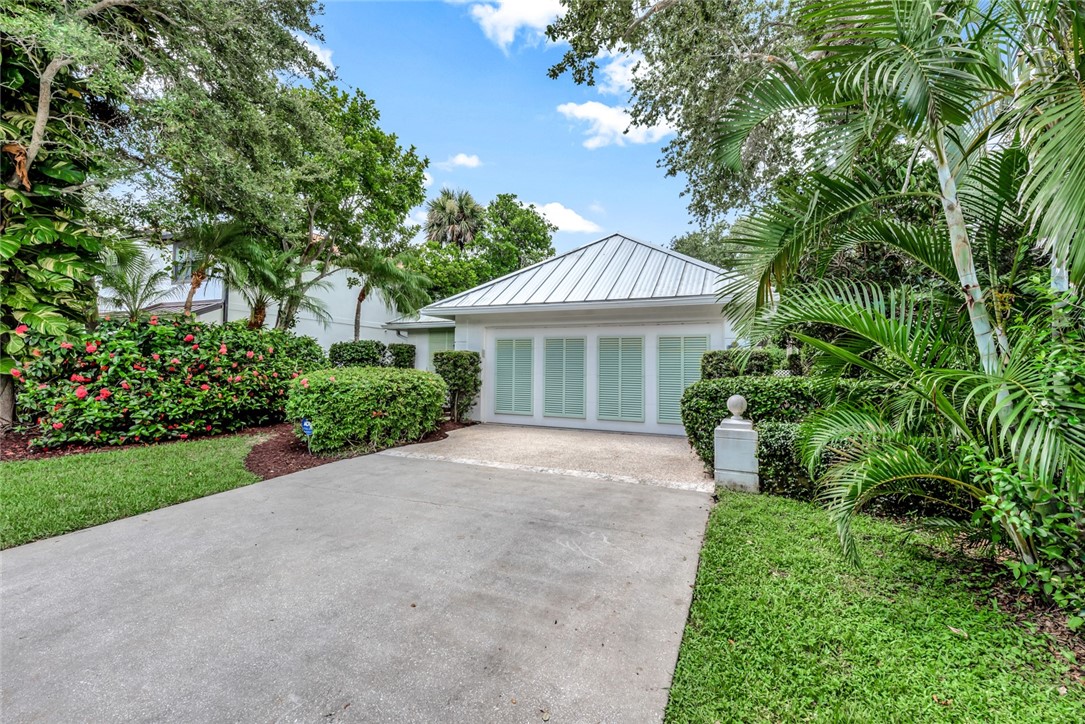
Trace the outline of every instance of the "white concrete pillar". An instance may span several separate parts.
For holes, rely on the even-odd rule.
[[[740,394],[728,398],[727,405],[732,417],[723,420],[715,430],[714,437],[715,472],[714,476],[717,484],[728,489],[746,492],[760,493],[759,485],[757,451],[757,434],[751,421],[741,417],[747,406],[746,400]]]

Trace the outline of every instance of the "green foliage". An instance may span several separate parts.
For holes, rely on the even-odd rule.
[[[708,263],[726,270],[730,269],[735,263],[733,249],[726,243],[727,227],[724,223],[716,223],[702,230],[692,231],[672,238],[670,244],[671,249],[685,255]]]
[[[18,377],[18,405],[27,418],[41,429],[37,444],[48,447],[71,443],[111,445],[210,435],[281,420],[288,379],[314,364],[323,364],[323,353],[314,341],[283,332],[247,329],[243,324],[218,325],[177,318],[171,320],[154,317],[136,322],[106,319],[93,331],[64,340],[28,333],[24,339],[30,360],[11,372]]]
[[[1016,622],[999,601],[987,600],[964,581],[985,579],[989,574],[973,563],[929,554],[937,541],[924,534],[910,534],[890,521],[863,516],[856,521],[857,532],[877,554],[858,570],[841,558],[832,524],[817,506],[776,497],[723,492],[708,521],[691,606],[666,709],[666,722],[934,722],[1016,722],[1023,718],[1048,722],[1077,722],[1085,705],[1085,688],[1068,671],[1071,652]]]
[[[800,423],[812,412],[832,399],[879,399],[885,394],[877,385],[849,380],[829,380],[805,377],[744,376],[701,380],[688,387],[682,396],[681,409],[683,424],[691,446],[710,470],[714,463],[714,429],[724,419],[731,416],[725,403],[730,396],[738,394],[746,398],[748,406],[745,416],[759,425],[764,422]]]
[[[443,299],[542,260],[553,255],[552,236],[557,229],[541,215],[533,205],[525,205],[513,194],[499,194],[481,213],[481,219],[476,223],[472,221],[470,238],[464,241],[462,247],[458,242],[448,243],[440,240],[450,236],[442,231],[422,245],[413,263],[432,282],[431,293],[434,298]]]
[[[626,88],[615,80],[625,74],[629,77],[631,125],[646,128],[666,124],[677,129],[676,136],[664,146],[659,164],[669,176],[685,179],[690,212],[702,221],[725,216],[730,210],[746,208],[764,193],[769,180],[795,162],[789,123],[760,127],[743,154],[741,170],[723,169],[713,163],[713,135],[721,107],[738,94],[745,93],[744,83],[766,64],[787,57],[800,46],[801,36],[791,16],[793,5],[779,0],[699,0],[695,2],[643,2],[639,0],[567,0],[563,13],[547,28],[548,39],[565,48],[563,58],[548,71],[552,79],[568,72],[575,82],[626,95]]]
[[[356,446],[368,451],[383,449],[399,443],[418,440],[439,425],[448,391],[445,382],[435,374],[418,370],[376,368],[344,367],[306,373],[291,384],[286,409],[287,419],[297,422],[307,418],[312,425],[311,449],[315,452],[335,451],[348,446]],[[298,436],[304,438],[299,428]]]
[[[387,349],[385,343],[375,340],[339,341],[331,345],[328,356],[330,364],[337,367],[355,366],[366,367],[381,367],[386,365]]]
[[[449,403],[452,413],[452,419],[457,422],[463,421],[477,399],[482,386],[481,369],[481,357],[478,352],[462,350],[441,351],[434,354],[433,361],[436,373],[444,379],[448,387],[449,395]]]
[[[120,519],[253,483],[258,478],[245,468],[244,462],[249,451],[259,438],[251,434],[180,443],[130,447],[122,450],[63,456],[31,461],[3,462],[0,471],[5,484],[0,487],[0,547],[6,548]]]
[[[406,343],[392,343],[388,345],[389,360],[390,358],[389,366],[396,368],[406,369],[410,369],[414,368],[416,359],[416,349],[415,345]]]
[[[815,489],[802,457],[800,445],[801,427],[799,423],[766,421],[757,424],[758,444],[757,452],[761,492],[808,501],[815,500]]]
[[[738,348],[734,349],[708,351],[701,357],[701,379],[714,379],[723,377],[756,376],[772,375],[776,370],[783,368],[785,357],[784,350],[776,348]]]

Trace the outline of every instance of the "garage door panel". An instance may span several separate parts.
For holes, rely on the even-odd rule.
[[[644,337],[599,337],[598,419],[605,420],[644,422]]]
[[[585,362],[586,342],[585,338],[546,338],[544,344],[544,397],[543,414],[547,417],[566,417],[583,419],[585,415]]]

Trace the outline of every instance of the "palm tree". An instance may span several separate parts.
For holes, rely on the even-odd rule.
[[[415,312],[430,301],[429,290],[431,283],[428,277],[411,270],[406,254],[392,255],[378,246],[369,245],[360,247],[337,260],[338,264],[352,274],[348,279],[348,285],[359,289],[356,297],[354,323],[354,340],[360,339],[362,305],[369,296],[376,295],[398,314],[409,314]]]
[[[485,216],[485,209],[465,190],[455,191],[446,188],[441,190],[437,198],[431,200],[426,204],[427,216],[424,228],[426,239],[444,244],[453,244],[462,249],[473,240],[482,227]]]
[[[184,314],[190,314],[195,295],[206,279],[211,276],[220,276],[226,278],[233,276],[241,277],[254,268],[265,264],[266,252],[243,224],[235,221],[225,222],[206,222],[185,229],[175,239],[184,256],[178,265],[190,276],[189,287],[184,306]]]
[[[99,297],[102,303],[123,310],[128,316],[130,321],[135,321],[139,317],[141,310],[179,291],[180,286],[171,282],[171,274],[168,270],[157,267],[139,248],[114,249],[103,266]]]
[[[1038,240],[1075,285],[1085,281],[1085,113],[1074,65],[1081,58],[1085,19],[1066,3],[1002,1],[946,4],[928,0],[814,0],[803,5],[798,17],[806,36],[817,39],[802,59],[774,65],[723,113],[717,139],[718,159],[737,168],[740,151],[755,126],[778,114],[810,114],[815,128],[808,139],[814,166],[799,188],[736,224],[731,238],[740,274],[720,288],[755,340],[786,331],[821,352],[823,369],[860,368],[895,390],[893,401],[881,407],[840,403],[812,420],[804,452],[813,467],[827,454],[832,462],[822,481],[846,550],[854,555],[849,520],[867,501],[879,494],[931,495],[936,480],[986,506],[995,498],[1014,510],[1028,510],[1056,498],[1077,505],[1085,495],[1085,436],[1047,355],[1037,354],[1036,315],[1012,307],[998,291],[1021,291],[1016,269]],[[882,244],[926,267],[935,281],[933,288],[885,290],[851,283],[794,284],[801,262],[812,254],[824,258],[857,244]],[[857,171],[853,163],[861,147],[885,148],[896,141],[914,149],[902,184],[895,187]],[[879,212],[885,205],[920,196],[938,201],[942,224],[918,223]],[[1020,518],[991,512],[990,520],[1001,526],[1026,565],[1036,562],[1038,548]],[[935,168],[938,186],[926,189],[913,182],[912,170],[927,159]],[[802,332],[818,324],[837,330],[833,340]],[[1027,332],[1008,328],[1015,316]],[[1006,488],[1007,478],[1019,480],[1017,489]]]

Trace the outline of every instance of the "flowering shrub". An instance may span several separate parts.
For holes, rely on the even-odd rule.
[[[439,425],[447,393],[447,386],[437,374],[411,369],[344,367],[306,373],[291,382],[286,410],[286,418],[297,423],[306,418],[312,425],[311,449],[316,452],[333,451],[349,445],[356,445],[371,450],[381,449],[401,442],[417,440]],[[298,437],[304,437],[299,426]]]
[[[153,318],[135,323],[106,319],[94,330],[66,340],[27,335],[31,359],[11,372],[16,379],[21,420],[41,429],[37,444],[50,447],[67,443],[119,444],[208,435],[281,420],[288,382],[302,371],[327,365],[321,348],[313,340],[277,330],[248,330],[244,324],[217,325],[182,318]]]

